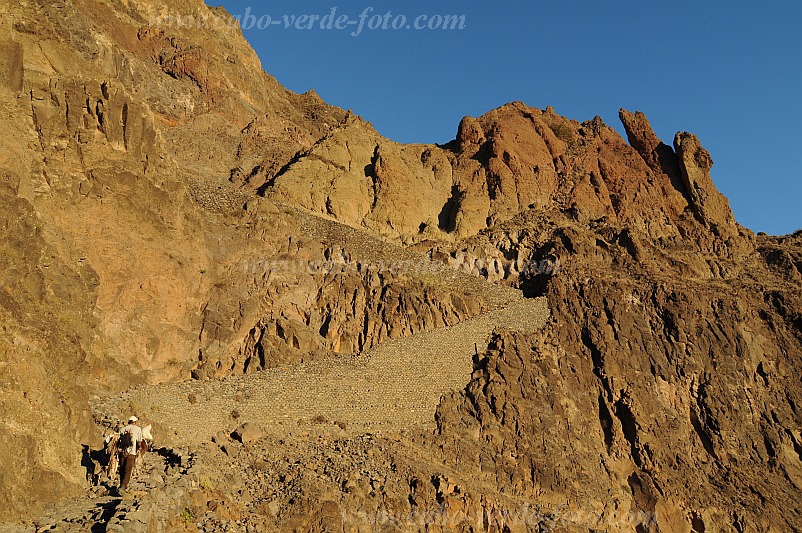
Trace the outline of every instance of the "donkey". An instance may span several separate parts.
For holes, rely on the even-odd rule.
[[[152,425],[142,427],[143,440],[137,448],[137,457],[132,475],[133,476],[137,474],[141,467],[141,463],[144,458],[145,453],[151,449],[153,445],[152,426]]]

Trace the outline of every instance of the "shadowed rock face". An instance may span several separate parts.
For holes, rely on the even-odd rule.
[[[561,229],[548,237],[541,219],[530,229],[550,244],[549,253],[560,255],[562,269],[543,284],[555,322],[543,335],[500,334],[480,362],[465,393],[440,406],[441,436],[448,440],[461,433],[454,446],[476,443],[460,456],[515,494],[539,493],[545,501],[563,501],[577,513],[592,507],[609,514],[621,508],[658,517],[649,530],[688,531],[695,518],[709,528],[748,531],[797,528],[801,517],[797,512],[785,512],[800,489],[802,469],[799,454],[799,392],[797,381],[802,334],[796,314],[788,315],[781,301],[799,310],[800,288],[782,280],[794,272],[778,266],[799,253],[799,239],[763,238],[759,248],[776,259],[769,263],[752,254],[731,278],[712,283],[675,270],[674,258],[645,253],[636,261],[626,241],[611,239],[609,233],[585,230],[582,235]],[[766,509],[767,493],[783,504]],[[772,287],[783,287],[775,297]],[[570,496],[579,490],[579,502]]]
[[[619,112],[629,143],[598,118],[581,123],[516,102],[460,122],[455,140],[442,146],[393,144],[354,114],[325,104],[313,91],[297,96],[267,75],[227,13],[193,0],[164,2],[100,0],[38,1],[0,5],[0,380],[0,516],[38,513],[37,505],[82,492],[80,443],[99,443],[86,398],[119,391],[132,384],[223,377],[365,350],[388,340],[454,325],[500,305],[485,284],[431,265],[441,262],[548,299],[554,321],[542,332],[498,330],[485,351],[479,345],[472,381],[440,405],[437,433],[371,442],[347,433],[341,442],[270,441],[257,473],[236,461],[227,466],[246,476],[251,500],[241,500],[241,514],[269,527],[325,528],[350,511],[412,513],[541,508],[541,526],[584,513],[641,513],[646,531],[801,529],[796,503],[802,484],[799,381],[802,346],[802,243],[799,236],[757,237],[738,225],[710,177],[712,158],[693,134],[677,133],[673,148],[659,141],[643,113]],[[165,15],[207,17],[199,28],[154,23]],[[284,496],[282,514],[260,499],[269,488]],[[426,266],[398,273],[386,263]],[[331,263],[341,258],[348,268],[308,268]],[[223,500],[239,501],[220,479]],[[632,531],[633,525],[605,522],[611,530]],[[310,452],[293,464],[297,448]]]
[[[364,441],[335,435],[291,451],[284,442],[265,441],[246,452],[265,461],[247,478],[254,499],[252,520],[288,527],[326,516],[338,525],[337,514],[357,523],[376,516],[392,517],[403,530],[423,530],[426,519],[464,531],[482,519],[517,532],[549,528],[567,531],[602,529],[613,531],[794,530],[801,518],[794,505],[800,486],[798,356],[802,343],[799,309],[802,297],[798,284],[787,282],[800,276],[802,236],[758,238],[756,254],[721,270],[736,269],[736,275],[711,281],[692,275],[677,259],[682,252],[643,250],[634,258],[631,238],[616,237],[612,227],[582,228],[568,219],[519,218],[485,235],[489,242],[505,242],[512,230],[527,235],[532,257],[547,252],[561,257],[561,269],[542,283],[540,291],[548,297],[553,321],[543,332],[499,328],[487,347],[475,360],[473,376],[466,389],[442,400],[436,416],[438,431],[398,442],[378,441],[362,452]],[[265,487],[279,496],[273,501],[282,514],[272,517],[262,494]]]

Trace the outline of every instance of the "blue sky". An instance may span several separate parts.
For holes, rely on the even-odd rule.
[[[383,135],[400,142],[446,142],[454,138],[459,120],[466,115],[477,116],[507,102],[519,100],[536,107],[553,106],[557,112],[582,122],[597,115],[623,133],[617,114],[620,107],[645,112],[659,137],[670,145],[677,130],[695,132],[714,158],[713,177],[719,189],[729,198],[738,221],[752,230],[784,235],[802,227],[802,173],[799,160],[802,150],[802,3],[791,1],[746,2],[742,1],[633,0],[625,1],[574,0],[549,2],[538,0],[475,1],[363,0],[339,4],[333,0],[264,1],[222,0],[222,5],[234,15],[250,14],[281,21],[264,29],[253,28],[243,32],[262,59],[264,69],[293,91],[315,90],[329,103],[350,109],[370,121]],[[369,17],[391,13],[390,24],[401,14],[411,26],[420,15],[465,15],[464,30],[367,29],[356,36],[357,24],[342,30],[284,28],[283,16],[328,15],[331,9],[356,21],[367,7]]]

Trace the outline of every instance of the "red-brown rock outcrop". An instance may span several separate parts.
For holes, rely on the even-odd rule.
[[[446,342],[454,324],[502,309],[514,298],[546,296],[553,319],[544,329],[498,325],[492,338],[472,346],[475,368],[469,384],[441,399],[434,435],[412,427],[381,436],[349,433],[347,421],[320,420],[315,432],[278,439],[270,431],[243,446],[224,439],[192,444],[206,453],[181,486],[191,515],[210,524],[234,518],[263,528],[329,530],[366,513],[414,517],[396,529],[432,529],[420,516],[457,517],[448,528],[515,530],[504,510],[526,511],[539,529],[633,531],[666,531],[782,531],[802,528],[797,506],[802,485],[800,390],[802,339],[802,254],[799,234],[782,237],[756,236],[740,226],[709,175],[713,159],[695,135],[678,132],[672,147],[659,141],[643,113],[620,112],[628,142],[598,117],[581,123],[516,101],[459,123],[454,141],[444,145],[402,145],[386,139],[355,114],[327,105],[312,91],[294,95],[266,73],[229,14],[196,1],[34,0],[0,5],[0,436],[0,518],[37,514],[48,502],[85,493],[80,447],[100,444],[88,401],[94,395],[113,395],[128,387],[192,379],[211,395],[223,378],[326,358],[342,359],[394,339],[440,330]],[[162,516],[158,522],[179,527],[187,521]],[[105,424],[122,413],[96,413]],[[194,24],[169,23],[180,15]]]

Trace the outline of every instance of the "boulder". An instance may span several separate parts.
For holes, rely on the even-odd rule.
[[[246,422],[237,428],[231,435],[232,438],[244,444],[256,441],[263,437],[265,434],[264,430],[257,425],[249,422]]]

